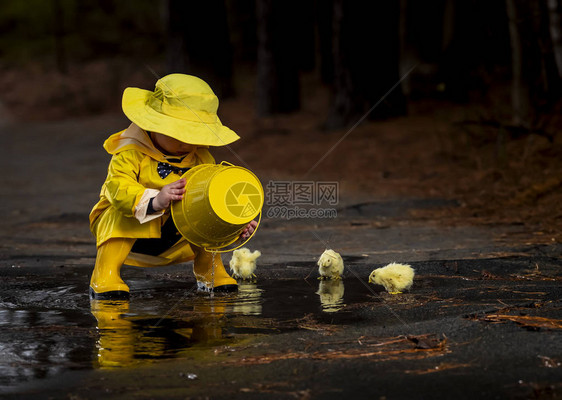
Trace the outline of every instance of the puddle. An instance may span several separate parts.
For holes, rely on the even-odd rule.
[[[13,276],[1,284],[0,307],[0,392],[30,380],[50,377],[70,369],[125,368],[167,359],[186,357],[195,358],[212,356],[211,348],[223,345],[232,345],[257,335],[269,335],[300,328],[296,320],[313,317],[316,322],[330,324],[347,324],[357,321],[358,317],[345,307],[358,302],[372,301],[371,292],[355,278],[340,281],[298,280],[291,279],[261,280],[256,283],[240,283],[238,293],[211,296],[194,292],[193,284],[179,281],[135,278],[128,279],[132,295],[130,301],[89,301],[86,289],[87,273],[69,269],[56,275]]]
[[[442,273],[443,263],[430,264],[417,275],[412,292],[393,296],[350,275],[341,281],[319,281],[311,272],[311,262],[294,262],[272,266],[254,283],[241,283],[236,294],[195,294],[193,277],[183,268],[127,269],[125,277],[131,288],[131,301],[89,301],[87,287],[91,266],[66,264],[49,267],[11,266],[0,269],[0,394],[25,392],[36,383],[40,386],[49,378],[59,381],[59,375],[72,370],[125,370],[173,359],[182,359],[213,368],[219,364],[232,373],[228,368],[271,363],[284,360],[326,360],[337,362],[323,364],[327,369],[352,362],[378,363],[384,361],[401,362],[396,382],[401,382],[405,375],[420,376],[437,371],[430,361],[416,364],[416,360],[445,357],[438,367],[443,370],[466,371],[470,354],[498,354],[497,347],[508,353],[513,347],[498,334],[518,337],[517,353],[546,365],[556,365],[557,359],[548,352],[556,351],[556,334],[560,333],[561,315],[559,277],[549,272],[548,276],[533,269],[530,275],[522,268],[494,268],[494,263],[477,260],[474,265],[455,263],[455,271]],[[522,337],[528,331],[541,336],[543,359],[537,360],[536,346],[526,347],[527,342],[536,343],[536,337]],[[367,265],[356,265],[357,276],[368,277]],[[197,379],[192,370],[182,371],[180,377]],[[490,370],[497,366],[495,357],[487,365]],[[207,391],[207,384],[201,376],[198,384]],[[299,376],[309,376],[299,369]],[[340,387],[331,382],[328,388]],[[160,382],[158,374],[152,382]]]
[[[1,269],[0,296],[0,394],[28,381],[51,377],[69,370],[129,368],[175,358],[186,358],[203,361],[228,347],[243,346],[266,335],[306,329],[323,333],[366,321],[375,321],[379,325],[414,321],[419,322],[447,316],[470,315],[474,311],[493,309],[509,304],[547,304],[549,299],[557,298],[557,281],[528,281],[496,277],[484,280],[477,274],[471,277],[456,275],[417,275],[414,292],[394,297],[384,293],[382,287],[365,284],[352,276],[340,281],[321,281],[312,276],[307,279],[261,278],[255,283],[240,283],[238,293],[209,295],[195,293],[195,284],[188,274],[174,274],[172,269],[148,275],[144,269],[129,269],[125,278],[131,288],[131,301],[90,301],[86,292],[90,268],[66,266],[46,268],[14,267]],[[297,261],[287,265],[277,265],[277,269],[302,266]],[[507,321],[507,310],[497,317]]]

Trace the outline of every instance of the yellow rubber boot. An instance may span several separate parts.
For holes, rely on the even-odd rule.
[[[197,247],[193,246],[193,248],[195,255],[193,271],[197,281],[198,290],[202,291],[229,292],[237,291],[238,288],[237,281],[230,276],[226,271],[222,261],[220,253],[213,254]]]
[[[90,296],[94,299],[129,299],[129,288],[120,277],[120,269],[131,250],[136,239],[125,238],[109,239],[98,248],[95,266],[91,277],[90,286]]]

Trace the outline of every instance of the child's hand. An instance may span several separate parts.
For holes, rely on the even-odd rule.
[[[152,206],[155,211],[160,211],[168,208],[173,200],[179,200],[183,199],[183,195],[185,191],[186,179],[183,178],[170,184],[164,186],[161,190],[159,194],[153,199]]]
[[[250,237],[255,230],[257,226],[257,222],[254,220],[253,220],[245,227],[240,236],[241,241],[242,240],[245,240]]]

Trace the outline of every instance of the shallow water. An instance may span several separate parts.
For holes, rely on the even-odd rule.
[[[0,300],[0,391],[5,391],[14,386],[30,380],[53,376],[70,369],[124,368],[171,358],[210,356],[210,347],[222,344],[231,345],[252,335],[270,335],[292,329],[299,329],[296,321],[311,314],[319,321],[325,320],[332,324],[345,324],[353,322],[356,317],[346,310],[346,306],[357,302],[374,301],[368,288],[355,278],[342,281],[320,281],[313,277],[307,280],[301,279],[260,280],[255,283],[240,282],[238,293],[209,295],[196,293],[194,284],[175,280],[127,279],[132,295],[130,301],[90,301],[87,295],[86,274],[69,270],[61,274],[29,277],[15,276],[3,283]]]

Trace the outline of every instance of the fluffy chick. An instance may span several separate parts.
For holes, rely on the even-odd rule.
[[[396,263],[389,263],[387,266],[373,270],[369,277],[369,283],[373,283],[381,285],[391,294],[397,294],[402,293],[403,290],[408,290],[412,287],[415,272],[409,265]]]
[[[331,249],[326,249],[320,257],[317,263],[319,268],[320,279],[341,279],[341,275],[344,269],[344,265],[342,257],[338,253]]]
[[[247,248],[241,248],[233,252],[232,257],[229,264],[233,277],[237,279],[248,280],[257,276],[254,273],[256,269],[256,259],[261,256],[261,252],[257,250],[252,252]]]

